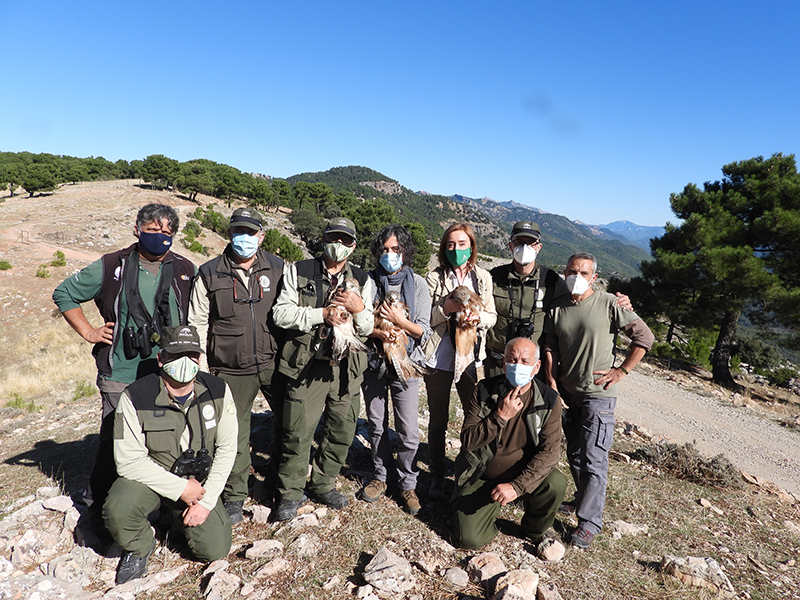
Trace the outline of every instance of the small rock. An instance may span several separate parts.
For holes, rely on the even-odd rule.
[[[207,566],[204,571],[204,575],[210,575],[218,571],[224,570],[228,568],[229,564],[228,560],[222,559],[214,561]]]
[[[301,534],[291,545],[292,549],[296,551],[299,556],[306,558],[312,557],[317,555],[321,548],[321,541],[316,535],[308,534]]]
[[[275,574],[290,569],[291,565],[288,561],[282,558],[276,558],[266,564],[254,573],[254,578],[265,578],[270,577]]]
[[[799,526],[791,520],[785,520],[784,525],[791,533],[800,538],[800,526]]]
[[[269,523],[269,518],[271,514],[271,509],[265,506],[261,505],[256,505],[253,509],[253,514],[252,519],[253,523],[264,524]]]
[[[53,498],[60,495],[61,491],[59,487],[51,486],[47,487],[41,487],[36,490],[36,500],[43,500]]]
[[[711,502],[704,498],[699,498],[699,502],[702,506],[711,510],[719,515],[723,515],[724,513],[722,510],[712,504]]]
[[[696,587],[709,589],[728,598],[734,597],[736,593],[730,581],[717,562],[710,558],[689,557],[683,558],[666,554],[662,559],[661,565],[664,572],[673,576],[685,584]]]
[[[282,553],[284,547],[283,543],[277,540],[258,540],[249,548],[245,552],[245,557],[249,559],[265,557],[274,558]]]
[[[539,576],[536,572],[526,569],[519,569],[510,571],[498,579],[492,600],[535,600],[539,581]]]
[[[340,579],[338,575],[334,575],[327,580],[322,586],[322,590],[329,591],[336,587],[340,583]]]
[[[555,585],[556,584],[541,584],[537,587],[536,596],[536,600],[563,600]]]
[[[69,496],[62,495],[58,496],[52,497],[43,500],[42,504],[45,509],[51,510],[63,513],[65,513],[71,508],[73,508],[73,501]]]
[[[312,527],[320,527],[320,522],[316,514],[312,513],[307,514],[301,514],[291,520],[289,524],[291,528]]]
[[[491,552],[485,552],[475,556],[469,560],[466,569],[471,581],[482,584],[486,587],[491,579],[508,570],[498,554]]]
[[[609,525],[609,529],[613,532],[617,532],[621,535],[628,535],[635,536],[641,534],[639,533],[647,534],[649,530],[648,525],[639,525],[631,524],[621,520],[616,520]]]
[[[240,595],[245,596],[247,596],[251,594],[255,591],[255,586],[251,583],[246,583],[240,590]]]
[[[240,586],[241,579],[236,575],[220,570],[213,573],[208,581],[204,592],[207,600],[224,600],[234,594]]]
[[[67,511],[64,518],[64,529],[70,532],[70,533],[74,532],[81,515],[77,508],[71,506]]]
[[[395,594],[400,594],[412,589],[416,584],[411,565],[407,560],[390,551],[385,546],[380,548],[373,558],[365,568],[364,579],[380,592]]]
[[[453,567],[446,570],[444,577],[449,584],[456,589],[464,589],[470,584],[469,576],[465,570],[457,567]]]

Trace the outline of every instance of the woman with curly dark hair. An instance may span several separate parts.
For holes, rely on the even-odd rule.
[[[397,225],[389,225],[379,232],[372,241],[371,252],[377,267],[369,273],[375,283],[376,295],[374,299],[376,325],[371,335],[369,367],[362,384],[370,433],[374,476],[361,491],[361,498],[368,502],[375,502],[386,493],[392,454],[388,432],[390,394],[398,443],[396,467],[402,507],[411,514],[417,514],[421,507],[416,491],[418,469],[415,460],[419,442],[418,408],[419,386],[419,374],[423,372],[425,357],[421,347],[431,334],[430,324],[431,300],[425,280],[411,270],[417,251],[410,234],[405,228]]]

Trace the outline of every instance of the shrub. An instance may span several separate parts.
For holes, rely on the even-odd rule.
[[[7,260],[1,259],[0,260],[0,271],[4,271],[12,268],[11,262],[10,264]]]
[[[193,239],[198,237],[202,234],[202,229],[201,224],[194,220],[188,220],[183,230],[183,232],[188,239],[191,236]],[[198,210],[201,210],[198,206]]]
[[[8,401],[6,405],[7,407],[25,410],[29,412],[34,412],[40,408],[36,406],[33,400],[26,403],[20,394],[11,391],[12,399]]]
[[[62,267],[67,265],[65,255],[62,251],[58,250],[54,254],[54,260],[49,264],[53,267]]]
[[[264,240],[261,246],[267,251],[277,255],[289,262],[295,262],[303,258],[302,250],[284,234],[275,229],[266,229]]]
[[[770,383],[778,387],[788,387],[790,380],[799,377],[796,369],[789,367],[781,367],[773,370],[755,369],[756,373],[767,378]]]
[[[204,246],[194,239],[188,246],[188,250],[195,253],[202,254],[208,256],[210,252],[208,247]]]
[[[38,268],[35,276],[39,278],[49,278],[50,274],[48,270],[47,269],[47,264],[43,264],[38,267]]]
[[[74,392],[72,400],[75,401],[79,400],[83,398],[90,397],[97,393],[97,388],[92,384],[84,380],[82,380],[77,382],[75,391]]]
[[[739,471],[724,455],[720,454],[710,459],[703,457],[692,442],[681,445],[671,443],[659,443],[641,447],[631,454],[632,459],[648,463],[678,478],[698,484],[721,488],[731,488],[738,489],[742,487],[741,477]]]

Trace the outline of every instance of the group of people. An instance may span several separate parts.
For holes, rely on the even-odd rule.
[[[221,254],[198,268],[170,249],[180,221],[172,207],[151,203],[140,210],[134,227],[135,245],[104,256],[58,285],[52,297],[72,329],[93,344],[103,408],[98,450],[89,485],[89,515],[95,530],[107,533],[124,551],[117,573],[118,584],[143,575],[156,543],[147,515],[162,506],[171,512],[196,558],[209,562],[229,553],[232,526],[242,521],[250,471],[250,415],[259,389],[276,417],[267,482],[274,495],[273,519],[290,520],[307,499],[341,510],[349,499],[336,489],[336,480],[352,443],[363,396],[369,427],[373,473],[357,496],[374,503],[397,487],[396,497],[407,512],[415,516],[423,507],[417,493],[420,379],[424,379],[430,417],[427,431],[430,484],[424,497],[428,503],[447,499],[449,482],[445,447],[453,383],[463,409],[462,446],[453,466],[454,535],[463,548],[479,548],[494,539],[499,509],[520,497],[524,502],[523,530],[546,558],[561,544],[551,527],[557,511],[575,513],[579,525],[569,538],[575,547],[587,548],[601,527],[617,385],[651,347],[653,336],[625,298],[593,290],[598,265],[589,253],[570,257],[563,278],[535,262],[542,247],[539,225],[525,220],[514,225],[508,245],[514,261],[488,272],[477,265],[477,244],[471,226],[456,222],[445,231],[439,247],[438,264],[424,279],[412,271],[416,250],[409,231],[397,225],[386,226],[369,241],[374,267],[369,273],[348,261],[359,240],[353,222],[343,217],[332,219],[323,231],[321,256],[291,264],[261,249],[265,232],[261,214],[249,208],[236,209],[230,218],[229,243]],[[564,503],[566,480],[558,469],[562,423],[571,473],[577,489],[573,501]],[[477,336],[465,362],[458,349],[458,327],[466,311]],[[621,365],[614,366],[615,335],[620,329],[633,341]],[[93,328],[80,306],[89,300],[96,303],[104,323]],[[390,409],[397,435],[396,460],[389,436]],[[324,431],[312,456],[312,442],[323,415]],[[468,310],[464,294],[476,300]],[[487,377],[478,381],[481,363]]]

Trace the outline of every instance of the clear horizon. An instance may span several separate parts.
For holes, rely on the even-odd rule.
[[[490,6],[479,2],[375,4],[241,2],[225,5],[203,1],[120,5],[89,0],[77,4],[5,0],[0,11],[12,33],[5,46],[6,91],[0,98],[0,149],[132,160],[160,153],[180,161],[204,158],[245,170],[281,177],[355,164],[372,168],[416,191],[516,202],[593,225],[626,220],[645,226],[661,226],[674,219],[668,198],[686,185],[721,179],[723,164],[776,153],[795,154],[800,134],[799,104],[800,4],[783,0],[756,6],[742,1],[662,4],[619,2],[603,5],[582,1],[558,4],[519,1]]]

